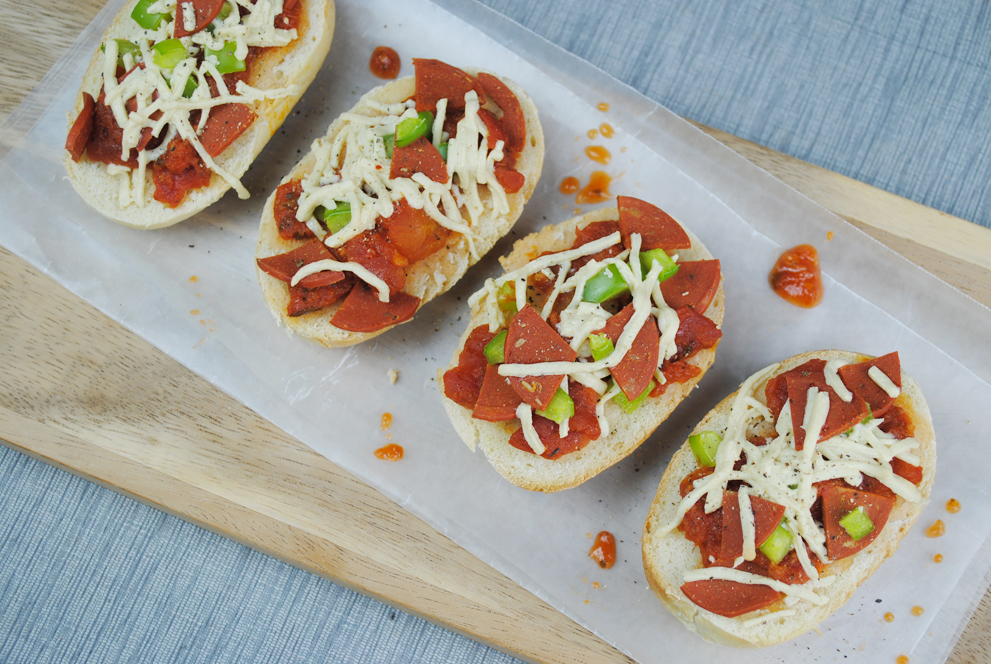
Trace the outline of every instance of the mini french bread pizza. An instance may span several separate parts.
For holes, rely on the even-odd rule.
[[[448,370],[442,375],[444,406],[458,434],[473,451],[480,444],[489,462],[511,483],[530,490],[550,492],[577,486],[633,452],[690,392],[713,362],[721,331],[725,300],[719,263],[693,234],[662,210],[642,200],[620,196],[616,208],[600,210],[548,227],[515,243],[512,253],[501,259],[506,275],[486,281],[484,288],[470,298],[471,318]]]
[[[72,185],[88,205],[112,220],[135,228],[150,229],[172,225],[211,205],[232,187],[242,199],[250,194],[239,180],[315,77],[330,48],[336,14],[333,0],[131,0],[111,24],[85,73],[74,110],[70,114],[64,162]]]
[[[676,454],[664,474],[645,525],[641,544],[648,583],[665,606],[690,629],[711,641],[730,646],[759,647],[777,644],[812,629],[843,604],[896,548],[927,503],[935,474],[936,444],[929,410],[917,383],[901,371],[898,352],[875,358],[850,352],[832,350],[801,354],[755,373],[707,415]]]
[[[397,80],[366,93],[354,108],[334,121],[326,134],[283,180],[264,207],[256,253],[258,278],[266,301],[278,321],[300,336],[333,347],[357,344],[411,319],[421,305],[451,288],[515,223],[536,186],[544,159],[544,139],[536,109],[530,97],[514,82],[483,71],[463,70],[436,60],[414,59],[415,76]]]

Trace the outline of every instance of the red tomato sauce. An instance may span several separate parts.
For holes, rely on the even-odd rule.
[[[609,569],[616,563],[616,546],[615,537],[607,531],[602,531],[596,537],[593,546],[589,552],[589,556],[603,569]]]
[[[769,281],[774,292],[790,303],[805,308],[811,308],[816,306],[822,301],[824,293],[817,249],[811,245],[803,244],[788,250],[781,254],[769,275]]]
[[[398,75],[401,65],[401,61],[397,52],[392,48],[385,46],[379,46],[374,49],[369,62],[369,68],[372,74],[378,78],[383,79],[395,79]]]

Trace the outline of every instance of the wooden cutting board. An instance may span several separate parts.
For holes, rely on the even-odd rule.
[[[9,446],[276,557],[520,657],[540,662],[624,662],[627,658],[372,489],[340,469],[0,247],[0,439]],[[722,142],[913,261],[991,307],[991,231],[721,132],[701,127]],[[0,120],[7,117],[102,7],[103,0],[82,0],[72,3],[39,0],[25,13],[23,3],[0,0]],[[991,656],[991,600],[986,596],[948,661],[987,661]]]

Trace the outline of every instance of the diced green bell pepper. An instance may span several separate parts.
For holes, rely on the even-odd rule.
[[[493,365],[501,364],[505,362],[505,342],[509,331],[503,328],[484,348],[483,352],[488,364]]]
[[[247,68],[244,60],[239,59],[234,55],[238,44],[234,41],[229,41],[224,43],[223,47],[219,50],[214,50],[207,48],[205,51],[207,57],[212,56],[216,58],[217,62],[216,66],[219,73],[224,74],[243,71]]]
[[[848,534],[853,540],[858,541],[872,532],[875,528],[873,523],[862,506],[858,506],[839,520],[839,524],[844,527]]]
[[[118,65],[124,68],[124,55],[130,53],[135,60],[141,55],[140,47],[132,42],[122,39],[116,39],[118,50]],[[101,44],[101,52],[106,52],[106,44]]]
[[[431,130],[433,125],[434,119],[433,113],[429,111],[419,112],[417,118],[408,118],[402,121],[397,125],[395,135],[395,147],[406,147],[421,137],[427,135]]]
[[[575,411],[574,403],[570,396],[559,387],[556,393],[549,403],[546,409],[542,411],[538,410],[537,414],[561,424],[564,420],[573,416]]]
[[[717,432],[705,431],[698,434],[694,434],[689,437],[689,444],[700,466],[713,467],[716,465],[715,458],[717,450],[722,440],[721,436]]]
[[[149,13],[148,8],[157,0],[139,0],[131,14],[131,18],[142,28],[148,30],[154,30],[158,29],[162,21],[168,15],[164,13]]]
[[[512,281],[508,281],[498,288],[497,295],[497,302],[500,310],[514,317],[518,310],[516,304],[515,288],[516,284]]]
[[[779,564],[792,548],[793,540],[791,533],[783,526],[783,520],[763,544],[760,545],[759,549],[773,564]]]
[[[187,53],[186,48],[179,39],[172,38],[156,43],[153,47],[153,61],[159,67],[170,70],[174,68],[187,57]]]
[[[351,207],[350,203],[344,202],[336,202],[336,208],[330,209],[319,205],[315,211],[317,218],[323,221],[331,234],[337,233],[349,224],[351,220]]]
[[[635,399],[631,401],[626,397],[625,393],[620,390],[613,399],[613,402],[617,404],[625,413],[630,414],[634,412],[645,402],[649,395],[656,385],[655,381],[651,380],[647,388],[639,395]]]
[[[629,287],[617,268],[613,265],[608,265],[586,281],[582,294],[582,299],[588,302],[601,303],[629,292]]]
[[[599,361],[609,356],[615,349],[612,341],[606,334],[591,334],[588,339],[591,352],[594,361]]]
[[[448,159],[448,153],[449,143],[445,142],[438,145],[437,149],[446,163]]]
[[[654,260],[661,264],[661,271],[658,276],[658,281],[662,282],[669,278],[678,272],[680,266],[671,259],[663,249],[656,249],[644,251],[639,253],[639,259],[641,266],[643,275],[646,276],[652,268]]]

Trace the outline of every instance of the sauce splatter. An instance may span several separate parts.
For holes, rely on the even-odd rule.
[[[942,554],[938,553],[934,555],[933,560],[936,563],[940,563],[942,562],[944,558]]]
[[[394,462],[401,460],[404,454],[404,450],[400,445],[394,444],[389,444],[374,451],[376,458],[387,461]]]
[[[598,133],[599,132],[595,129],[590,129],[587,133],[589,140],[593,140],[597,137]]]
[[[608,123],[604,123],[599,127],[599,131],[604,138],[610,138],[614,136],[615,132],[612,126]]]
[[[923,615],[924,611],[924,608],[920,606],[917,605],[912,607],[911,611],[912,615],[917,617]]]
[[[600,102],[596,107],[599,111],[606,112],[609,110],[610,106],[608,103],[604,102]]]
[[[194,275],[190,277],[189,280],[190,283],[194,283],[198,282],[198,276]]]
[[[896,660],[896,664],[908,664],[909,660],[908,656],[904,655],[899,655],[897,659]]]
[[[372,74],[378,78],[383,79],[395,79],[400,71],[401,62],[398,54],[394,49],[384,46],[379,46],[375,48],[369,61],[369,68]]]
[[[933,538],[942,537],[945,533],[945,526],[942,520],[937,519],[934,523],[925,530],[926,537]]]
[[[804,244],[792,248],[781,254],[769,275],[769,282],[775,293],[790,303],[805,308],[815,307],[821,302],[824,294],[817,250],[812,245]]]
[[[562,194],[566,194],[568,195],[576,193],[580,188],[580,182],[578,178],[572,176],[568,176],[563,179],[560,185],[559,189]]]
[[[200,314],[200,310],[198,309],[193,309],[195,310],[191,310],[190,313],[191,315],[196,316]]]
[[[381,430],[385,431],[391,428],[393,417],[391,413],[386,412],[382,414],[381,419]]]
[[[607,531],[602,531],[596,537],[593,545],[588,555],[603,569],[608,569],[612,567],[616,560],[616,544],[614,536]]]
[[[609,186],[611,183],[611,177],[606,173],[602,171],[594,171],[591,175],[588,185],[579,191],[576,197],[576,204],[589,204],[600,203],[610,199],[612,195],[609,191]]]
[[[893,622],[895,617],[893,613],[889,612],[884,614],[884,620],[887,622]]]
[[[828,241],[832,241],[834,237],[834,233],[833,231],[829,231],[827,234],[827,239]]]
[[[599,589],[600,587],[600,585],[597,581],[592,583],[592,587],[595,589]]]
[[[611,159],[611,154],[607,149],[601,146],[590,146],[585,148],[586,155],[592,160],[605,165],[609,163]]]
[[[959,501],[951,497],[946,503],[945,507],[946,511],[952,514],[955,514],[959,512],[961,508],[961,505]]]

